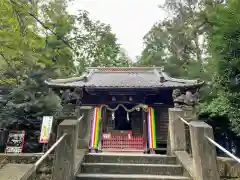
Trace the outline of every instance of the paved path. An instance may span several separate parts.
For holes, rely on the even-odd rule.
[[[33,164],[8,164],[1,169],[0,170],[0,180],[18,180],[20,179],[32,168]]]

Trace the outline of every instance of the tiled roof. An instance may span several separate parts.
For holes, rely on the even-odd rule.
[[[51,79],[45,82],[50,86],[63,87],[83,87],[106,88],[158,88],[179,87],[187,87],[200,86],[204,83],[202,81],[194,80],[178,79],[169,77],[161,68],[141,67],[137,67],[127,68],[123,67],[117,68],[88,68],[88,73],[80,77],[63,79],[59,79],[53,80]]]

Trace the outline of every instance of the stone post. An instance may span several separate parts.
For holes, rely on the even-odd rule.
[[[78,143],[78,148],[83,149],[87,149],[89,148],[89,144],[91,131],[91,124],[93,116],[93,110],[92,106],[82,106],[78,108],[77,113],[77,118],[80,118],[83,114],[83,119],[80,121],[79,126]]]
[[[183,107],[184,113],[184,119],[188,122],[192,121],[196,121],[198,120],[196,110],[196,108],[192,107]],[[186,150],[189,154],[191,157],[192,155],[191,142],[190,137],[190,133],[189,126],[185,124],[186,141]]]
[[[76,156],[75,158],[77,147],[78,139],[79,121],[75,120],[64,120],[58,127],[58,131],[57,133],[58,139],[65,133],[67,134],[61,143],[56,147],[54,163],[53,167],[52,180],[57,180],[61,179],[66,180],[72,180],[74,179],[75,169],[75,162]]]
[[[207,140],[206,136],[212,139],[214,139],[214,137],[212,127],[205,123],[200,121],[191,121],[190,124],[190,133],[192,150],[193,166],[193,175],[196,180],[218,180],[220,179],[218,170],[217,165],[216,147]]]
[[[184,116],[184,112],[182,109],[178,108],[169,108],[169,138],[170,154],[174,154],[175,151],[185,151],[186,149],[186,142],[185,131],[185,127],[184,122],[182,122],[179,118],[179,116],[183,117]]]
[[[192,121],[196,121],[198,119],[197,116],[196,108],[192,107],[183,107],[182,110],[184,111],[183,116],[185,120],[189,122]]]

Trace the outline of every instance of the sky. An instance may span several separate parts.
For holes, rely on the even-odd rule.
[[[129,57],[133,59],[137,56],[140,55],[143,48],[143,38],[145,34],[149,31],[154,23],[158,21],[163,19],[166,15],[163,11],[158,8],[158,5],[163,4],[165,0],[74,0],[69,6],[69,12],[72,14],[76,14],[78,9],[82,9],[86,10],[90,13],[90,17],[94,20],[99,20],[104,23],[111,25],[112,31],[117,35],[118,41],[127,52]]]

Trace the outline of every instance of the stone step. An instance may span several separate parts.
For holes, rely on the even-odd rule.
[[[88,163],[118,163],[137,164],[176,164],[176,157],[172,156],[160,155],[140,154],[128,153],[130,154],[124,153],[125,154],[117,153],[91,153],[87,155],[85,155],[85,162]]]
[[[183,175],[183,169],[180,165],[176,165],[170,164],[172,165],[166,164],[128,164],[110,163],[83,163],[81,168],[81,172],[84,173],[90,173],[117,174],[140,174],[159,175],[179,175],[179,176]]]
[[[130,174],[132,175],[126,174],[79,174],[76,176],[76,180],[137,180],[135,179],[144,180],[191,180],[190,178],[181,176],[171,176],[157,175],[139,174]]]

